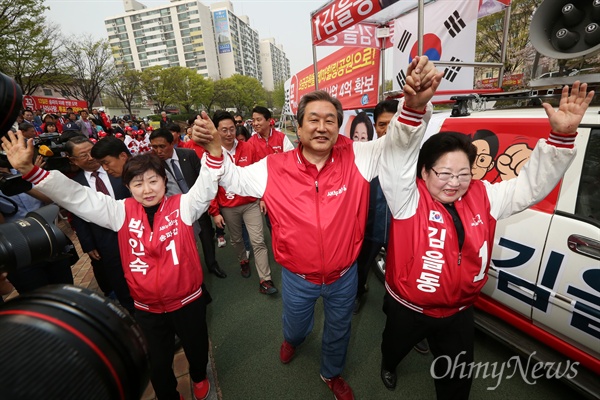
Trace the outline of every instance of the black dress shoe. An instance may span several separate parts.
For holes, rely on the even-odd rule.
[[[424,339],[418,343],[414,346],[414,349],[418,352],[422,354],[428,354],[429,352],[429,348],[428,343],[426,339]]]
[[[385,369],[382,363],[380,376],[385,386],[388,390],[395,390],[397,381],[397,376],[395,372],[392,372]]]
[[[227,276],[227,274],[218,266],[216,266],[216,267],[210,270],[209,272],[213,274],[219,278],[226,278]]]

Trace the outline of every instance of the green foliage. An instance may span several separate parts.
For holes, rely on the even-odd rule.
[[[60,47],[60,32],[57,25],[47,25],[43,13],[47,7],[43,6],[43,2],[38,0],[30,0],[14,1],[0,0],[0,71],[14,78],[21,87],[24,94],[31,94],[38,88],[53,82],[57,79],[57,73],[58,51]]]
[[[506,57],[504,65],[506,74],[522,71],[523,67],[531,62],[535,54],[535,51],[529,42],[529,27],[531,20],[531,16],[540,3],[539,0],[513,0],[511,4],[510,24],[508,38]],[[501,51],[504,33],[503,28],[504,13],[500,12],[488,16],[478,20],[477,32],[476,59],[482,62],[501,62]]]
[[[253,107],[257,105],[266,105],[266,93],[259,81],[255,78],[236,74],[229,78],[219,80],[214,83],[214,95],[213,102],[219,105],[222,109],[229,108],[236,108],[238,112],[248,115]]]
[[[281,82],[275,85],[272,95],[273,99],[274,107],[280,109],[282,109],[285,101],[285,91],[284,84],[285,83]]]
[[[133,114],[132,110],[134,102],[141,102],[142,88],[142,81],[141,79],[142,73],[136,70],[129,69],[115,68],[111,77],[109,78],[107,86],[106,93],[119,101],[127,110],[129,115]]]

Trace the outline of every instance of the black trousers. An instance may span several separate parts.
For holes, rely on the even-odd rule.
[[[181,340],[184,351],[189,364],[189,371],[191,380],[196,383],[205,379],[208,360],[208,336],[206,318],[206,307],[204,295],[198,299],[175,311],[167,313],[151,313],[144,311],[136,310],[136,319],[143,331],[147,341],[151,368],[151,382],[158,400],[180,400],[177,390],[177,381],[172,366],[174,355],[174,338],[176,333]]]
[[[124,275],[122,263],[117,248],[117,253],[107,252],[101,253],[102,258],[98,260],[91,259],[91,263],[95,277],[99,287],[107,297],[113,291],[120,304],[125,308],[133,315],[135,311],[133,299],[131,297],[129,289]]]
[[[473,307],[469,307],[449,317],[443,318],[430,317],[407,308],[399,303],[386,293],[384,297],[383,310],[387,317],[382,339],[382,366],[389,371],[394,371],[402,359],[410,352],[414,345],[426,338],[434,358],[434,381],[438,400],[449,400],[468,399],[472,381],[469,371],[469,363],[473,362],[474,334],[474,318]],[[460,367],[464,363],[464,373],[461,379],[461,371]]]
[[[383,243],[375,242],[365,238],[363,241],[362,247],[357,259],[358,272],[358,276],[357,297],[361,297],[366,291],[365,287],[367,282],[368,273],[376,258],[380,250],[384,245]]]
[[[204,256],[204,260],[207,268],[210,272],[219,266],[216,260],[216,255],[214,239],[214,230],[211,219],[207,211],[201,215],[198,221],[201,229],[199,236]]]

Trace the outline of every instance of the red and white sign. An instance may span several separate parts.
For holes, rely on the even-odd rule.
[[[45,113],[56,113],[58,112],[65,113],[67,108],[71,107],[75,113],[82,109],[87,109],[87,102],[80,100],[73,100],[57,98],[34,96],[25,95],[27,96],[23,96],[23,108],[27,108],[34,110],[43,109]]]
[[[503,80],[503,86],[519,86],[523,85],[523,74],[521,73],[519,74],[513,74],[509,76],[505,76]],[[476,89],[490,89],[498,87],[498,78],[485,78],[487,79],[478,80],[476,83]]]
[[[373,107],[377,104],[378,99],[380,50],[372,48],[343,48],[317,62],[319,89],[324,90],[341,101],[344,109],[353,109]],[[293,76],[286,83],[286,96],[290,107],[289,111],[296,115],[299,101],[303,95],[315,90],[314,67],[311,65]]]
[[[381,39],[377,39],[377,25],[368,23],[360,23],[350,27],[334,36],[331,37],[320,43],[319,46],[338,46],[361,47],[381,48]],[[390,28],[390,37],[387,38],[385,46],[386,49],[394,45],[392,40],[394,28],[394,24],[391,24]]]
[[[379,0],[337,0],[317,12],[312,16],[313,32],[313,44],[318,45],[323,41],[342,32],[351,26],[356,24],[361,21],[378,12],[382,9]]]

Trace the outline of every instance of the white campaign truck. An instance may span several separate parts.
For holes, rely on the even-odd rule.
[[[487,282],[476,305],[476,325],[528,358],[546,362],[548,376],[564,378],[587,398],[600,398],[600,107],[589,108],[579,128],[576,141],[577,155],[561,183],[539,204],[507,219],[498,222]],[[473,105],[473,96],[458,97],[453,112],[434,113],[429,128],[435,131],[458,131],[472,136],[480,152],[473,167],[474,178],[497,182],[517,176],[539,138],[548,138],[550,126],[543,108],[527,103],[541,104],[539,96],[528,96],[521,93],[517,100],[520,107],[488,110],[468,113],[466,103]],[[483,109],[508,102],[509,94],[498,94],[495,99],[476,96],[477,108]],[[384,256],[377,260],[376,270],[381,278],[385,267]],[[577,375],[565,372],[576,361]]]

